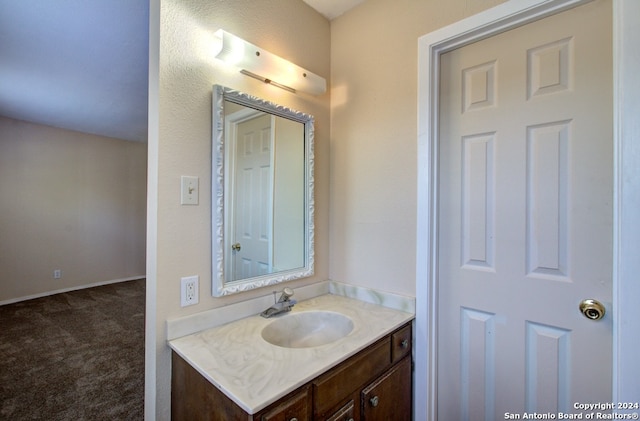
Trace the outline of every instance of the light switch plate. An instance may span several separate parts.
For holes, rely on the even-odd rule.
[[[181,176],[181,205],[198,205],[199,187],[199,181],[198,177],[192,176]]]

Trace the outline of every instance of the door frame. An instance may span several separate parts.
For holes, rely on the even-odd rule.
[[[416,325],[414,389],[414,420],[437,420],[437,304],[438,282],[437,274],[438,202],[438,169],[439,67],[440,55],[457,48],[586,3],[592,0],[512,0],[418,38],[418,170],[416,268]],[[640,83],[636,75],[640,73],[640,57],[631,53],[640,50],[640,3],[636,0],[613,0],[613,114],[614,166],[613,229],[613,290],[612,317],[613,323],[612,402],[636,402],[640,385],[640,361],[634,357],[640,344],[640,308],[633,298],[640,297],[640,282],[636,282],[640,271],[640,262],[636,261],[640,251],[640,141]]]

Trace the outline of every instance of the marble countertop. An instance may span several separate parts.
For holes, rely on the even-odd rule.
[[[300,302],[288,313],[268,319],[255,315],[221,326],[169,341],[169,346],[215,386],[247,412],[254,414],[288,393],[303,385],[334,366],[350,357],[414,318],[413,314],[337,295],[327,294]],[[262,329],[275,320],[305,311],[333,311],[349,317],[353,322],[354,327],[350,334],[330,344],[308,348],[283,348],[266,342],[261,335]]]

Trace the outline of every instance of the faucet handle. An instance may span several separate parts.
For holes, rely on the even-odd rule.
[[[284,302],[289,301],[289,298],[294,295],[294,293],[292,289],[288,287],[286,287],[282,290],[281,295],[277,302]],[[275,297],[275,291],[274,293],[274,299]]]
[[[289,287],[285,287],[281,292],[281,297],[277,300],[276,299],[277,290],[272,292],[274,297],[274,303],[278,303],[288,301],[290,297],[294,295],[294,291],[290,288]]]
[[[289,287],[285,287],[282,292],[282,296],[287,299],[292,296],[294,295],[294,291],[290,288]]]

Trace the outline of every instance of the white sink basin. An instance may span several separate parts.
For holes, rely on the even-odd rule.
[[[266,341],[274,345],[287,348],[303,348],[320,346],[331,343],[348,335],[353,329],[353,323],[351,319],[339,313],[327,311],[311,311],[293,314],[285,314],[262,329],[262,338]]]

